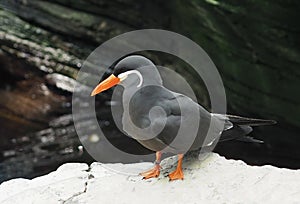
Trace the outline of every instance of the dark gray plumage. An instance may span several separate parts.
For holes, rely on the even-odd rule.
[[[250,142],[257,142],[257,140],[247,136],[252,130],[251,126],[265,125],[276,123],[271,120],[252,119],[236,116],[216,114],[212,114],[207,111],[201,106],[188,97],[184,95],[170,91],[162,85],[162,81],[159,74],[156,69],[155,65],[148,59],[142,56],[134,55],[125,58],[116,65],[113,73],[116,75],[131,70],[138,70],[142,73],[144,87],[137,88],[136,84],[138,80],[136,76],[132,76],[131,79],[125,80],[123,84],[125,87],[124,91],[128,91],[128,93],[134,93],[128,101],[128,109],[131,120],[137,127],[143,129],[151,126],[150,132],[163,126],[163,128],[156,137],[149,139],[144,139],[141,133],[137,134],[132,125],[128,120],[128,114],[123,114],[123,129],[126,133],[134,138],[144,146],[154,151],[160,151],[169,145],[166,151],[178,154],[183,153],[186,146],[184,142],[190,140],[188,130],[186,135],[182,135],[175,144],[175,146],[170,145],[178,133],[181,122],[184,121],[189,125],[189,120],[193,114],[200,114],[199,128],[196,137],[191,145],[189,150],[196,150],[210,145],[219,139],[219,141],[236,140],[242,140]],[[221,130],[217,124],[214,130],[214,136],[204,141],[209,126],[212,121],[215,124],[225,122]],[[164,111],[166,115],[156,115],[152,121],[149,117],[149,112],[152,107],[161,107]],[[123,94],[123,100],[127,101],[126,94]],[[140,68],[145,67],[144,70]]]

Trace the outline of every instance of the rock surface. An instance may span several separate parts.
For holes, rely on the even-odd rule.
[[[265,166],[259,167],[249,166],[242,161],[228,160],[216,154],[209,154],[205,159],[200,159],[195,155],[185,159],[184,166],[185,179],[177,181],[169,182],[167,175],[175,167],[172,165],[174,158],[165,159],[162,163],[163,168],[159,179],[142,180],[140,176],[119,174],[108,170],[103,164],[97,163],[93,163],[90,167],[86,164],[82,163],[71,163],[65,164],[60,167],[54,172],[31,180],[23,179],[16,179],[5,182],[0,185],[0,203],[102,203],[213,203],[297,203],[300,199],[300,171],[276,168],[271,166]],[[142,170],[151,167],[152,163],[140,163],[138,164],[113,164],[109,166],[124,166],[124,168],[137,168]]]

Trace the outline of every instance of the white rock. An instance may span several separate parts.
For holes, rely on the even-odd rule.
[[[0,203],[67,203],[103,203],[107,204],[112,203],[152,203],[238,203],[299,203],[300,199],[300,170],[291,170],[278,168],[270,166],[256,167],[250,166],[240,161],[228,160],[216,154],[210,154],[204,162],[199,160],[194,156],[189,157],[184,163],[183,167],[184,169],[185,179],[183,180],[169,182],[167,174],[176,167],[169,168],[170,158],[162,162],[163,169],[158,179],[142,180],[141,176],[130,176],[113,172],[109,170],[99,163],[93,163],[90,168],[85,164],[65,164],[56,171],[44,176],[30,180],[24,179],[15,179],[5,182],[0,185]],[[133,165],[141,169],[149,168],[150,163],[142,163],[138,164],[110,164],[113,169],[115,165],[124,169],[131,169]]]

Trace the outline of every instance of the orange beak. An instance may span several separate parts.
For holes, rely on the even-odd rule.
[[[93,96],[102,92],[116,85],[120,82],[120,79],[113,74],[112,74],[98,85],[97,84],[96,88],[92,91],[91,96]]]

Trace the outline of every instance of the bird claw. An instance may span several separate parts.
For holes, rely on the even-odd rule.
[[[160,174],[160,167],[161,169],[160,165],[155,165],[155,166],[154,168],[142,173],[139,174],[144,177],[142,178],[145,179],[146,179],[158,177]]]

